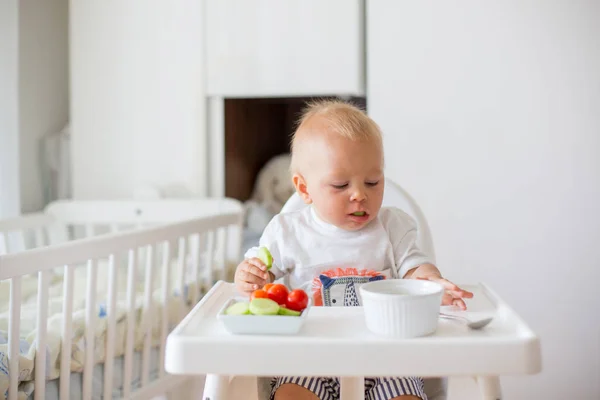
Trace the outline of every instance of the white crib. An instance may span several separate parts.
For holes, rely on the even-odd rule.
[[[166,374],[164,367],[165,343],[168,333],[218,279],[231,279],[230,272],[240,258],[243,212],[242,204],[232,199],[199,199],[195,200],[60,202],[52,204],[43,212],[0,221],[0,397],[12,400],[33,397],[37,399],[148,398],[173,393],[186,378]]]

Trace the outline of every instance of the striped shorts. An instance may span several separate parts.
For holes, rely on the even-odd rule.
[[[423,380],[421,378],[411,377],[404,378],[394,377],[379,377],[375,378],[365,378],[365,400],[389,400],[402,395],[412,395],[427,400],[424,390]],[[280,386],[286,383],[292,383],[303,387],[311,391],[321,400],[336,400],[340,398],[340,384],[338,378],[324,377],[294,377],[285,376],[273,378],[271,385],[271,393],[270,400],[274,399],[275,393]]]

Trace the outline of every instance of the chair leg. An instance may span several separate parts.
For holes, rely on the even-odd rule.
[[[228,400],[229,376],[225,375],[220,375],[208,374],[206,377],[203,395],[203,400]]]
[[[364,400],[364,377],[340,377],[340,400]]]
[[[479,376],[475,378],[480,392],[481,398],[484,400],[501,400],[501,393],[500,382],[498,377],[491,376],[487,376],[483,377]]]
[[[203,393],[205,385],[206,377],[204,376],[200,376],[198,377],[194,377],[190,379],[189,392],[189,398],[192,400],[203,400]],[[182,398],[181,396],[177,399]]]
[[[233,400],[241,399],[246,400],[268,400],[270,397],[261,397],[260,391],[258,390],[259,386],[258,378],[254,376],[233,376],[230,380],[229,385],[229,389],[228,393],[229,397]]]
[[[191,400],[203,400],[203,392],[205,380],[205,376],[200,375],[198,376],[191,376],[182,383],[172,388],[166,394],[166,400],[190,399]]]

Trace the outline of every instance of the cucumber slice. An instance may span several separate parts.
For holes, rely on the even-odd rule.
[[[280,307],[278,314],[284,316],[300,316],[301,314],[302,313],[294,310],[288,309],[284,307]]]
[[[270,299],[264,298],[254,298],[250,303],[249,310],[251,314],[258,315],[277,315],[280,307],[276,302]]]
[[[258,251],[258,257],[265,265],[268,271],[272,266],[272,263],[273,259],[271,254],[267,248],[265,247],[260,247]]]
[[[248,303],[244,302],[238,302],[226,308],[225,313],[227,315],[245,315],[250,314],[249,305]]]

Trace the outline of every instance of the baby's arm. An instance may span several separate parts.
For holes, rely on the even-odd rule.
[[[446,290],[442,299],[442,304],[447,305],[456,305],[462,309],[466,309],[466,305],[463,298],[472,298],[473,294],[460,288],[443,277],[441,273],[430,258],[417,246],[417,226],[413,219],[406,214],[396,208],[395,210],[390,210],[391,214],[388,223],[388,230],[392,244],[394,248],[394,256],[399,277],[406,279],[416,279],[431,280],[439,283],[444,286]]]
[[[385,219],[383,222],[388,233],[393,249],[395,268],[396,266],[396,275],[401,278],[412,278],[418,268],[422,272],[439,273],[431,257],[419,248],[417,241],[417,226],[414,220],[410,216],[399,209],[393,208],[385,210]]]

